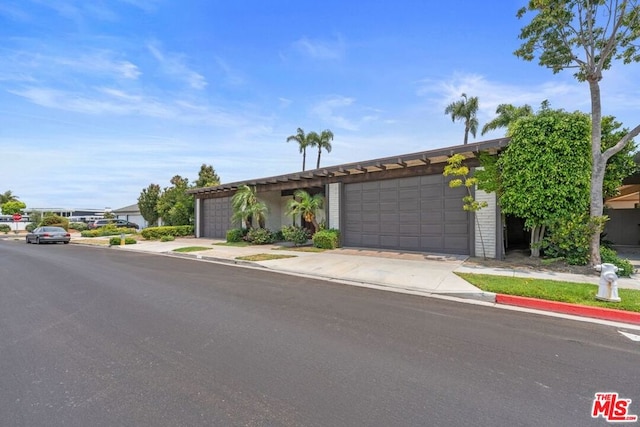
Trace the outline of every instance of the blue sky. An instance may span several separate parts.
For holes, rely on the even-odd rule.
[[[480,98],[479,125],[492,119],[499,103],[540,105],[547,98],[553,107],[589,112],[588,86],[575,81],[569,72],[558,74],[515,57],[519,31],[526,22],[514,16],[525,0],[439,2],[419,0],[371,1],[239,0],[233,1],[203,0],[1,0],[0,13],[0,191],[12,190],[28,207],[119,208],[136,202],[141,190],[154,182],[165,188],[176,173],[195,181],[201,163],[212,164],[223,183],[300,171],[302,165],[297,146],[284,141],[300,127],[306,131],[331,129],[335,135],[332,153],[322,153],[321,167],[462,144],[464,126],[444,114],[444,108],[463,93]],[[640,66],[614,66],[602,80],[603,113],[616,116],[627,127],[635,127],[640,117]],[[504,136],[503,130],[471,138],[475,142]],[[309,152],[306,166],[315,166],[316,151]]]

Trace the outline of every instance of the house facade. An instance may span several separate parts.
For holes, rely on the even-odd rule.
[[[462,154],[468,167],[479,167],[478,155],[482,152],[496,154],[508,144],[509,138],[493,140],[335,166],[271,177],[250,180],[190,190],[195,198],[195,237],[225,238],[227,230],[239,226],[231,222],[232,213],[231,199],[240,185],[255,187],[259,198],[268,205],[266,227],[274,231],[294,223],[294,219],[286,215],[286,206],[296,190],[303,189],[311,194],[320,193],[325,197],[324,211],[318,214],[318,222],[324,221],[327,228],[340,229],[342,245],[348,247],[413,251],[501,258],[502,254],[502,230],[499,211],[496,205],[495,195],[476,190],[475,195],[477,200],[488,202],[488,207],[474,213],[464,211],[462,198],[467,195],[465,187],[450,188],[449,179],[442,174],[448,158],[454,154]],[[296,218],[296,223],[301,225],[301,218]]]

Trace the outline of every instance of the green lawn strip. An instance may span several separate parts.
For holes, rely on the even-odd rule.
[[[304,246],[296,247],[282,246],[278,246],[271,249],[276,250],[296,251],[303,252],[312,252],[316,253],[319,252],[323,252],[326,250],[325,249],[313,247],[314,246]]]
[[[242,241],[240,242],[225,242],[213,243],[213,245],[225,246],[236,247],[244,247],[251,246],[250,242]]]
[[[260,254],[245,256],[236,257],[235,259],[239,260],[252,261],[265,261],[269,260],[282,259],[296,257],[295,255],[286,255],[270,254],[262,253]]]
[[[594,298],[598,291],[598,286],[593,284],[564,282],[559,281],[479,274],[455,273],[460,277],[484,291],[502,294],[534,298],[598,307],[640,312],[640,290],[618,288],[618,293],[622,301],[618,303],[599,301]]]
[[[194,246],[189,246],[191,247],[187,247],[177,248],[172,251],[183,253],[193,252],[210,250],[211,248],[210,247]]]

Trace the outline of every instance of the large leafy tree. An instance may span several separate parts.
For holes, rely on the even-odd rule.
[[[156,226],[159,218],[158,207],[158,203],[161,193],[161,187],[157,184],[152,183],[145,189],[143,189],[138,199],[138,207],[140,210],[141,214],[150,226]]]
[[[295,135],[291,135],[287,138],[286,142],[294,141],[298,143],[299,151],[303,154],[302,170],[305,171],[306,161],[306,150],[311,144],[309,139],[305,132],[302,128],[297,128],[297,131]]]
[[[529,12],[535,15],[522,29],[519,36],[523,43],[515,52],[516,56],[528,61],[537,57],[540,65],[549,68],[555,73],[568,69],[575,70],[574,76],[580,81],[588,83],[591,105],[591,145],[590,214],[592,221],[597,222],[603,213],[603,184],[606,164],[612,156],[623,149],[640,131],[640,124],[633,128],[618,140],[613,146],[603,149],[602,140],[602,111],[600,85],[604,71],[609,70],[613,63],[628,63],[640,61],[637,41],[640,36],[640,9],[636,0],[530,0],[527,6],[520,9],[517,14],[520,19]],[[600,262],[600,230],[594,228],[591,235],[590,258],[592,265]]]
[[[220,184],[220,179],[214,169],[212,165],[207,165],[203,163],[200,168],[198,175],[198,179],[194,183],[194,187],[199,187],[197,188],[215,186]]]
[[[464,141],[465,146],[468,142],[468,136],[470,132],[475,138],[479,124],[476,116],[479,106],[478,97],[472,97],[468,98],[466,94],[462,92],[462,99],[451,103],[445,109],[444,113],[450,115],[453,122],[457,121],[463,121],[465,126]]]
[[[157,209],[159,215],[162,219],[164,224],[171,226],[184,225],[188,225],[193,223],[194,215],[194,200],[193,196],[186,193],[189,187],[189,179],[176,175],[170,181],[173,186],[165,188],[158,200]]]
[[[539,256],[540,242],[544,236],[546,227],[585,212],[589,204],[590,158],[585,154],[589,152],[590,128],[590,120],[587,114],[578,112],[568,113],[561,110],[542,109],[537,114],[521,118],[512,124],[508,130],[512,140],[503,154],[499,157],[497,167],[500,172],[499,202],[503,213],[516,216],[525,220],[525,226],[531,230],[531,253],[533,257]]]
[[[232,222],[239,222],[241,226],[245,226],[247,228],[252,228],[253,220],[257,221],[260,228],[264,228],[266,219],[267,209],[266,204],[257,197],[257,191],[255,187],[251,187],[243,184],[239,186],[235,193],[231,199],[231,204],[233,212],[232,217]]]
[[[20,198],[19,197],[13,194],[12,190],[8,190],[1,194],[0,195],[0,206],[7,202],[16,201]]]
[[[316,132],[310,132],[308,135],[309,145],[318,148],[318,155],[317,160],[316,169],[320,168],[321,153],[323,149],[330,153],[332,149],[331,141],[334,139],[334,133],[330,130],[326,129],[319,134]]]
[[[314,232],[319,230],[319,225],[316,219],[318,210],[322,208],[324,203],[324,197],[320,194],[311,195],[307,192],[303,190],[297,190],[294,194],[294,198],[287,203],[287,215],[294,216],[300,215],[309,223],[313,224]]]
[[[12,215],[18,213],[22,213],[22,210],[26,208],[26,204],[24,202],[17,200],[13,200],[4,203],[0,206],[2,214],[7,215]]]
[[[508,128],[509,125],[519,118],[533,114],[533,110],[532,107],[526,104],[518,107],[511,104],[500,104],[496,110],[497,117],[484,125],[480,134],[483,135],[487,132],[501,128]]]

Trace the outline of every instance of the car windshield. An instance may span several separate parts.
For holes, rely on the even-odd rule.
[[[59,227],[44,227],[43,226],[42,231],[47,232],[65,232],[65,230],[63,228]]]

